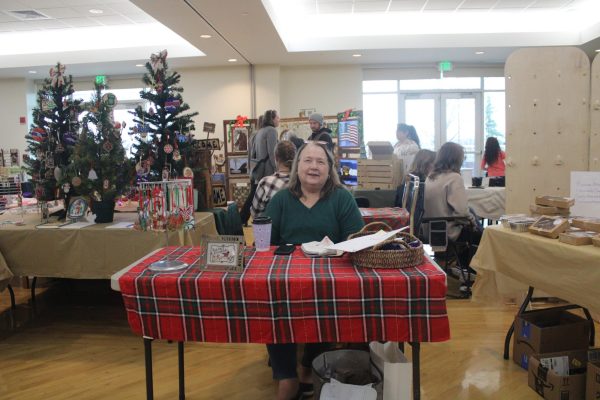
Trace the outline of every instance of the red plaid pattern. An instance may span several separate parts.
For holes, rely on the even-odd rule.
[[[409,225],[409,213],[406,209],[398,207],[384,207],[382,208],[360,208],[364,223],[367,224],[373,222],[383,222],[390,226],[394,230],[404,227]]]
[[[200,270],[202,251],[201,247],[168,247],[145,259],[131,269],[119,279],[129,323],[134,333],[151,338],[181,341],[274,343],[347,342],[365,342],[376,340],[429,342],[449,340],[449,323],[445,303],[446,275],[425,259],[421,266],[407,269],[361,269],[353,267],[347,255],[336,258],[306,258],[299,248],[290,256],[275,256],[270,252],[255,252],[253,248],[245,249],[246,269],[242,274]],[[164,258],[167,254],[190,264],[189,268],[173,273],[155,273],[146,268],[150,263]]]

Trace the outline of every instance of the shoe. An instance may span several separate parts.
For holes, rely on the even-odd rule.
[[[300,382],[299,385],[298,391],[294,397],[293,396],[293,400],[300,400],[307,399],[313,396],[314,392],[314,385],[312,384]]]

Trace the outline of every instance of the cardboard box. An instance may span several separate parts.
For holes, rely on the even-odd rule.
[[[386,141],[370,141],[366,144],[369,148],[373,160],[388,160],[392,158],[393,151],[393,147],[390,142]]]
[[[600,218],[591,218],[580,217],[576,218],[572,218],[571,225],[574,227],[580,228],[585,230],[590,231],[600,232]]]
[[[600,361],[592,361],[588,360],[586,376],[586,391],[585,400],[595,400],[600,399]]]
[[[528,363],[530,355],[563,351],[588,349],[590,327],[589,322],[585,319],[567,311],[563,308],[550,308],[541,310],[527,312],[514,318],[513,361],[524,369],[528,369]]]
[[[546,354],[535,355],[529,358],[528,369],[528,385],[546,400],[583,400],[585,395],[586,385],[586,377],[587,351],[582,350],[578,351],[560,352]],[[568,356],[568,363],[569,375],[565,376],[560,375],[555,371],[546,367],[541,364],[540,360],[544,358],[557,357],[560,356]]]
[[[565,232],[569,227],[569,222],[567,218],[554,216],[547,216],[545,215],[540,217],[528,228],[529,232],[535,234],[555,239],[559,237],[559,234]]]
[[[564,208],[568,208],[574,205],[575,201],[574,198],[555,196],[536,196],[535,200],[535,204],[543,206],[548,206]]]
[[[592,244],[597,247],[600,247],[600,235],[597,235],[592,238]]]
[[[579,246],[582,245],[592,245],[592,239],[596,234],[596,232],[590,231],[586,231],[576,228],[571,228],[563,233],[559,233],[559,241],[567,244]]]

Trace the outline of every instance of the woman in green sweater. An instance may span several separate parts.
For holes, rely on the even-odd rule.
[[[276,245],[289,243],[298,244],[314,241],[321,241],[326,235],[335,243],[346,240],[349,235],[362,229],[363,222],[360,212],[353,197],[341,184],[335,168],[334,158],[324,145],[314,142],[309,142],[300,148],[293,163],[288,188],[280,191],[272,198],[267,207],[266,213],[272,220],[271,242]],[[315,343],[306,344],[299,380],[296,368],[296,344],[267,344],[274,378],[279,381],[277,400],[299,399],[312,395],[311,372],[311,363],[316,356],[327,349],[327,344]]]

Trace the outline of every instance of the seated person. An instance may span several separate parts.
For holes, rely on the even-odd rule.
[[[415,156],[412,164],[410,168],[409,173],[410,174],[418,176],[420,182],[424,183],[427,177],[430,173],[433,168],[433,165],[435,160],[436,154],[434,151],[422,149],[417,152]],[[402,207],[402,202],[404,190],[404,183],[403,185],[398,186],[394,203],[394,207]]]
[[[277,172],[275,174],[264,177],[258,183],[251,207],[251,214],[253,219],[264,212],[268,203],[273,196],[280,190],[288,186],[289,178],[289,174],[296,151],[296,147],[291,141],[285,140],[279,142],[275,147],[275,156]]]
[[[466,191],[460,171],[464,158],[464,150],[461,145],[451,142],[446,142],[440,149],[436,157],[432,171],[426,180],[424,206],[424,217],[442,217],[465,216],[465,222],[453,221],[447,221],[447,236],[450,241],[468,241],[475,245],[479,244],[482,233],[477,223],[477,218],[469,211]],[[468,266],[470,261],[470,255],[467,250],[458,255],[462,266]]]
[[[280,190],[271,200],[267,206],[266,213],[272,220],[271,242],[276,245],[289,243],[298,244],[321,240],[327,235],[334,243],[346,240],[349,235],[362,229],[363,222],[360,212],[352,195],[340,183],[333,156],[324,143],[310,142],[300,148],[296,155],[292,168],[288,188]],[[296,368],[296,343],[267,345],[274,379],[279,380],[277,400],[295,399],[303,393],[307,396],[312,391],[311,378],[311,363],[316,356],[329,348],[328,344],[320,343],[306,343],[299,380]]]

